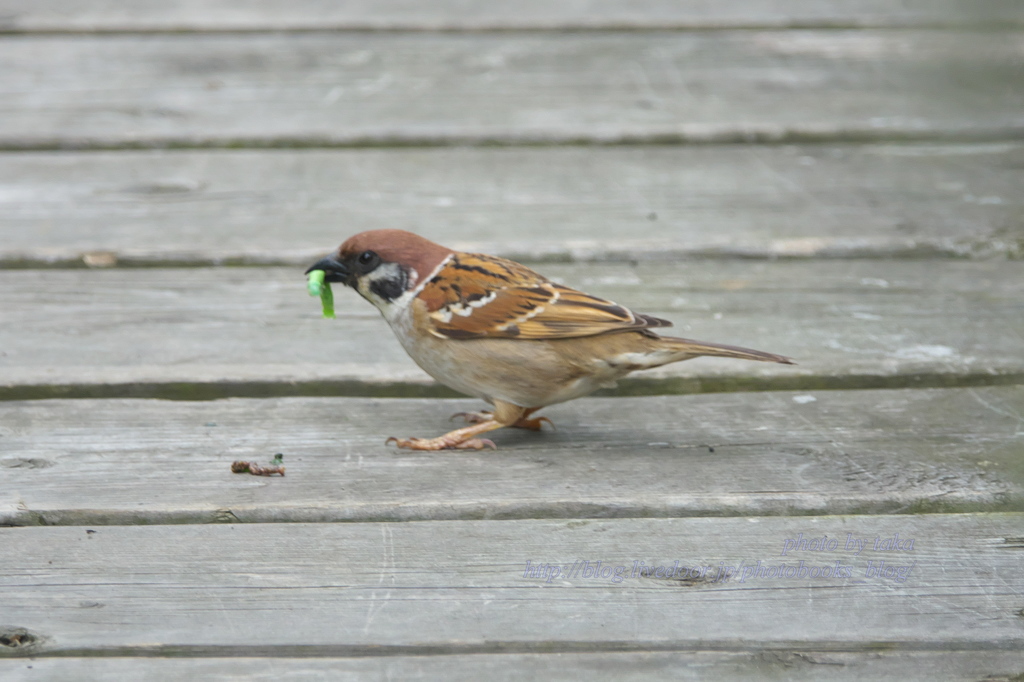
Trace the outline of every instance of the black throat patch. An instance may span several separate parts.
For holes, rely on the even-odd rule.
[[[378,279],[370,283],[369,287],[370,291],[382,299],[390,302],[401,296],[406,290],[408,282],[408,274],[404,268],[398,268],[395,275],[392,277]]]

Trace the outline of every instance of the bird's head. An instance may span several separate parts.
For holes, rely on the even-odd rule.
[[[341,283],[353,288],[382,311],[390,307],[407,292],[412,290],[454,252],[449,249],[412,233],[401,230],[384,229],[359,233],[346,240],[335,253],[322,259],[307,269],[306,273],[316,270],[324,270],[326,282]]]

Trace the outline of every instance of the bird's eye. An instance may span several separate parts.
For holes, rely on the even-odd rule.
[[[375,262],[378,258],[376,253],[372,251],[365,251],[358,256],[358,262],[362,265],[368,265]]]

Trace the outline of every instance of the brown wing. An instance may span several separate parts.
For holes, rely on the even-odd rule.
[[[439,273],[426,284],[418,297],[426,304],[435,335],[451,339],[490,338],[549,339],[591,336],[600,334],[671,326],[670,322],[650,316],[636,314],[624,307],[552,282],[522,265],[504,259],[478,254],[457,253],[453,256]]]

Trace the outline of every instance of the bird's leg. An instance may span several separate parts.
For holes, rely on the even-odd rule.
[[[394,442],[399,448],[417,450],[472,449],[480,450],[487,446],[496,449],[495,444],[488,439],[474,438],[479,434],[516,424],[526,414],[526,409],[512,404],[496,400],[493,414],[488,413],[488,417],[470,426],[455,430],[433,439],[415,438],[401,439],[393,437],[389,438],[386,443]],[[475,417],[483,415],[474,414]]]
[[[542,423],[547,422],[553,429],[555,427],[552,421],[546,417],[537,417],[530,419],[528,417],[540,408],[528,408],[522,415],[512,426],[516,428],[538,431],[542,431]]]
[[[515,423],[508,425],[513,428],[517,428],[538,431],[542,431],[542,423],[546,422],[555,428],[553,422],[546,417],[541,417],[528,419],[529,415],[541,408],[528,408],[523,414]],[[449,420],[462,417],[467,423],[477,424],[486,422],[494,418],[492,411],[480,411],[478,412],[462,412],[453,414]]]

